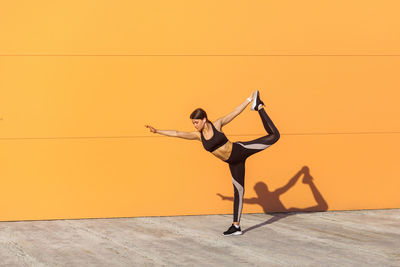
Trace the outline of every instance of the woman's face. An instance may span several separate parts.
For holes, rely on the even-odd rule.
[[[197,131],[201,131],[203,128],[206,121],[206,118],[202,119],[192,119],[192,122],[194,126],[197,130]]]

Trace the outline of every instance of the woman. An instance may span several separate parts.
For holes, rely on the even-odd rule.
[[[206,112],[202,109],[198,108],[189,116],[197,131],[191,132],[185,132],[170,130],[158,130],[148,125],[144,126],[149,128],[151,132],[173,137],[177,137],[192,140],[202,141],[204,148],[228,164],[231,172],[234,189],[234,202],[233,223],[228,230],[223,233],[223,235],[238,235],[242,234],[240,226],[240,219],[242,210],[244,190],[245,162],[248,157],[258,152],[263,150],[278,141],[280,135],[277,129],[269,117],[264,109],[264,104],[260,99],[260,93],[256,91],[232,112],[225,116],[220,118],[213,123],[208,120]],[[258,111],[265,129],[269,134],[254,140],[245,142],[230,142],[221,130],[223,126],[230,122],[244,110],[252,100],[251,110]]]

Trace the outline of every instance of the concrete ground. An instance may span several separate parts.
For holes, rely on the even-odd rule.
[[[225,237],[220,234],[231,224],[232,215],[185,216],[67,220],[0,222],[0,266],[152,266],[156,265],[179,266],[183,265],[196,266],[400,266],[400,210],[393,210],[375,210],[303,213],[253,214],[243,214],[241,222],[244,235]]]

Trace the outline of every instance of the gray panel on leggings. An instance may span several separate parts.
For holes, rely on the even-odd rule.
[[[239,142],[237,142],[237,143],[246,148],[251,149],[264,149],[270,146],[271,145],[259,144],[251,144],[245,145]]]

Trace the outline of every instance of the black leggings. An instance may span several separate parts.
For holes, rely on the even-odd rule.
[[[262,137],[251,141],[245,142],[233,142],[232,152],[229,158],[226,162],[229,163],[229,167],[231,172],[234,189],[234,201],[233,206],[234,210],[233,215],[233,222],[240,222],[240,220],[243,204],[244,187],[245,167],[245,162],[248,157],[256,153],[265,149],[276,142],[277,142],[280,137],[279,132],[267,114],[263,107],[258,111],[265,129],[268,133],[268,135]]]

